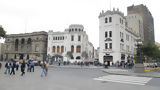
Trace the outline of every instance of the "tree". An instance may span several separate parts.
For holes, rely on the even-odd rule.
[[[88,59],[88,53],[85,51],[83,51],[81,55],[84,59]]]
[[[70,60],[72,56],[73,58],[73,55],[71,51],[68,51],[66,55],[67,55],[68,58],[69,56]]]
[[[147,57],[148,60],[149,58],[152,59],[156,59],[160,57],[160,51],[158,47],[153,43],[148,43],[146,44],[145,44],[140,47],[142,52],[145,57]]]
[[[6,36],[6,31],[2,28],[4,27],[0,26],[0,38],[5,38]]]

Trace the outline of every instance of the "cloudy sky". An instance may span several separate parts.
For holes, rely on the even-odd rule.
[[[50,30],[57,31],[64,31],[65,27],[66,29],[71,24],[80,24],[84,25],[85,30],[89,36],[89,40],[93,43],[96,49],[99,45],[99,21],[98,17],[99,13],[103,10],[105,11],[110,10],[110,0],[0,0],[0,23],[7,32],[7,34],[27,33],[37,31],[46,31]],[[158,10],[160,9],[160,5],[155,1],[159,1],[157,0],[111,0],[111,8],[119,8],[126,16],[127,10],[127,6],[131,6],[133,4],[137,5],[139,4],[143,4],[147,6],[151,12],[154,18],[155,34],[155,40],[160,43],[160,25],[157,24],[160,20],[160,14]]]

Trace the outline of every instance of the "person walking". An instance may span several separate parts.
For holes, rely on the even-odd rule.
[[[22,71],[21,75],[22,77],[25,73],[25,61],[23,61],[23,63],[21,65],[21,73]]]
[[[47,60],[46,63],[46,77],[48,73],[48,70],[49,64]]]
[[[41,76],[42,78],[45,74],[46,77],[46,65],[44,61],[43,62],[41,65],[41,70],[42,68],[41,72]]]
[[[27,72],[29,72],[31,67],[30,66],[30,59],[27,63]]]
[[[19,66],[19,62],[17,60],[16,65],[16,71],[18,71]]]
[[[16,66],[16,64],[14,60],[11,65],[11,70],[10,75],[13,75],[11,74],[15,75],[15,70],[14,70]]]
[[[33,59],[30,63],[30,72],[33,71],[34,73],[34,64]]]
[[[7,61],[5,65],[6,70],[5,70],[4,74],[10,74],[10,69],[11,63],[10,63]]]

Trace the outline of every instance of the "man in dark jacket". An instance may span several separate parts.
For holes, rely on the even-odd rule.
[[[15,70],[14,69],[16,66],[16,64],[14,60],[13,63],[11,65],[11,69],[10,76],[13,72],[13,75],[15,75]]]
[[[23,76],[25,73],[25,61],[23,61],[23,63],[21,65],[21,72],[22,72],[21,76]]]

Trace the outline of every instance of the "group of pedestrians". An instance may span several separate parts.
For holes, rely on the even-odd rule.
[[[21,71],[21,75],[22,77],[25,73],[25,69],[27,64],[27,72],[34,72],[34,67],[35,65],[33,60],[29,60],[27,63],[23,60],[21,63],[21,65],[18,61],[10,60],[12,61],[7,61],[5,64],[5,70],[4,74],[15,75],[15,68],[17,72],[19,70],[19,66]],[[49,63],[44,61],[40,63],[39,64],[42,70],[41,71],[41,76],[47,76],[48,72],[48,69]],[[0,62],[0,69],[2,65]]]
[[[33,60],[30,60],[26,63],[25,62],[24,60],[21,64],[21,67],[20,64],[21,63],[14,61],[10,62],[6,62],[5,67],[6,69],[4,73],[7,74],[11,75],[15,75],[15,67],[17,72],[19,67],[20,65],[21,70],[21,75],[22,77],[25,73],[26,64],[27,64],[27,72],[34,72],[34,67],[35,65]],[[40,66],[42,70],[41,71],[41,76],[47,76],[48,72],[48,68],[49,64],[48,62],[44,62],[44,61],[40,63]]]
[[[7,61],[5,65],[5,69],[6,67],[4,74],[15,75],[15,67],[17,72],[18,71],[20,63],[17,61],[11,60],[13,61],[9,62]],[[21,72],[22,72],[21,76],[22,76],[26,73],[24,72],[25,70],[25,62],[23,61],[21,65]]]

